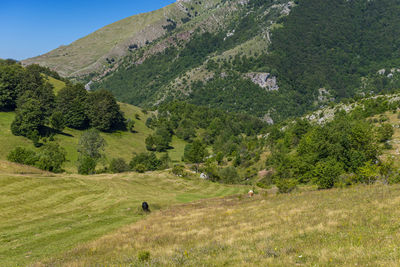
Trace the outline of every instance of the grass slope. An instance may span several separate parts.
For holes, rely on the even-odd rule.
[[[86,74],[100,70],[105,63],[106,57],[112,58],[121,56],[127,53],[127,47],[134,43],[142,45],[148,40],[153,40],[161,36],[164,32],[162,25],[166,23],[166,17],[170,12],[177,13],[176,6],[177,5],[173,4],[158,10],[129,17],[104,27],[87,36],[84,37],[66,46],[62,46],[46,54],[22,61],[27,65],[34,63],[46,66],[57,71],[64,76],[76,76],[86,72]]]
[[[140,209],[141,201],[148,201],[153,211],[178,203],[187,202],[204,198],[224,196],[232,194],[242,193],[245,189],[239,186],[227,186],[199,180],[186,180],[172,176],[165,172],[141,174],[128,173],[117,175],[102,175],[86,177],[81,176],[43,175],[36,175],[26,176],[18,175],[0,174],[0,266],[22,266],[39,260],[45,257],[58,255],[62,252],[84,242],[94,239],[122,226],[136,221],[144,216]]]
[[[398,266],[400,258],[399,248],[400,243],[399,224],[398,219],[400,215],[400,186],[378,186],[360,186],[347,189],[337,189],[326,191],[301,192],[285,195],[258,196],[252,199],[236,197],[203,201],[178,206],[152,214],[144,220],[123,228],[114,233],[72,250],[61,257],[44,261],[48,265],[77,266],[140,266],[145,264],[139,261],[137,256],[140,251],[149,251],[151,255],[149,266]]]
[[[121,109],[124,113],[126,118],[131,119],[135,121],[135,133],[127,132],[101,133],[107,142],[106,151],[105,151],[108,161],[114,158],[122,158],[129,162],[134,153],[146,152],[145,141],[146,137],[154,131],[150,129],[145,125],[146,120],[151,114],[144,114],[140,108],[131,105],[120,103]],[[32,142],[25,138],[14,136],[11,132],[10,127],[16,113],[10,112],[0,112],[0,160],[6,160],[8,153],[17,146],[20,146],[34,149]],[[57,135],[55,139],[66,151],[68,160],[63,167],[67,172],[76,172],[76,162],[78,158],[77,147],[79,139],[83,131],[66,128],[63,135]],[[175,137],[171,144],[174,149],[168,151],[172,160],[176,162],[180,162],[183,155],[184,149],[186,142]],[[135,114],[139,114],[139,119],[135,119]],[[107,161],[102,164],[108,165]]]

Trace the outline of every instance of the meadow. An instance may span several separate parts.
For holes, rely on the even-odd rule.
[[[97,266],[288,266],[400,266],[400,221],[400,186],[373,185],[323,191],[317,191],[308,189],[290,194],[260,194],[253,198],[235,196],[231,197],[199,201],[192,203],[176,205],[171,208],[156,212],[138,222],[122,228],[95,241],[78,246],[61,256],[38,262],[34,266]]]
[[[0,266],[25,266],[51,256],[53,257],[86,242],[93,240],[124,226],[133,223],[147,216],[141,210],[141,201],[147,201],[153,213],[177,203],[184,203],[205,198],[221,197],[234,194],[243,193],[247,190],[241,186],[231,186],[212,183],[195,178],[191,180],[177,177],[165,172],[157,172],[144,174],[128,173],[113,175],[108,174],[91,176],[67,175],[58,175],[42,172],[31,167],[22,166],[0,160]]]
[[[145,141],[146,137],[154,131],[145,125],[146,120],[152,114],[148,113],[146,114],[139,108],[128,104],[120,103],[121,110],[123,111],[126,118],[135,121],[134,133],[126,131],[119,131],[112,133],[101,133],[107,144],[105,149],[106,159],[99,164],[107,167],[110,160],[114,158],[122,158],[129,163],[135,153],[139,153],[146,152]],[[28,139],[23,137],[12,135],[10,128],[11,124],[15,117],[15,112],[0,112],[0,160],[6,160],[9,152],[16,147],[19,146],[35,149],[32,142]],[[67,151],[67,161],[63,167],[69,173],[77,173],[77,161],[78,157],[77,146],[83,131],[67,128],[62,133],[55,136],[55,140]],[[174,149],[167,150],[173,163],[181,162],[186,142],[178,138],[174,137],[171,144]],[[135,118],[138,113],[139,119]]]

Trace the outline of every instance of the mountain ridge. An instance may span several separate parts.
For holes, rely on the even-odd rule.
[[[158,23],[149,26],[158,28],[157,33],[147,38],[144,30],[136,33],[144,38],[140,42],[132,39],[128,42],[121,42],[113,49],[118,52],[105,54],[89,67],[84,66],[69,77],[89,84],[92,90],[106,89],[112,92],[120,101],[155,110],[159,104],[177,99],[200,105],[223,109],[229,111],[253,114],[271,123],[298,116],[346,98],[369,93],[391,92],[400,85],[397,73],[387,76],[376,73],[382,69],[399,68],[397,44],[400,40],[397,29],[400,24],[396,11],[400,6],[395,0],[373,1],[357,0],[353,1],[335,0],[329,3],[319,0],[290,1],[286,0],[237,0],[231,1],[221,0],[189,1],[178,1],[163,9],[146,14]],[[23,63],[36,63],[66,68],[73,66],[74,61],[63,64],[41,57]],[[86,48],[78,49],[80,61],[84,62]],[[107,26],[110,31],[121,22]],[[141,20],[140,15],[129,19]],[[95,35],[89,35],[88,39],[94,39]],[[127,33],[131,30],[124,28]]]

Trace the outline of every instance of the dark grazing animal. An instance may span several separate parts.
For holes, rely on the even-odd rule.
[[[143,211],[148,212],[150,212],[148,203],[146,202],[144,202],[143,201],[142,206]]]

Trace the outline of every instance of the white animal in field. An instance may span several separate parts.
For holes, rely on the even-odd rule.
[[[254,195],[254,191],[252,190],[251,189],[248,193],[249,198],[250,197],[253,197]]]

